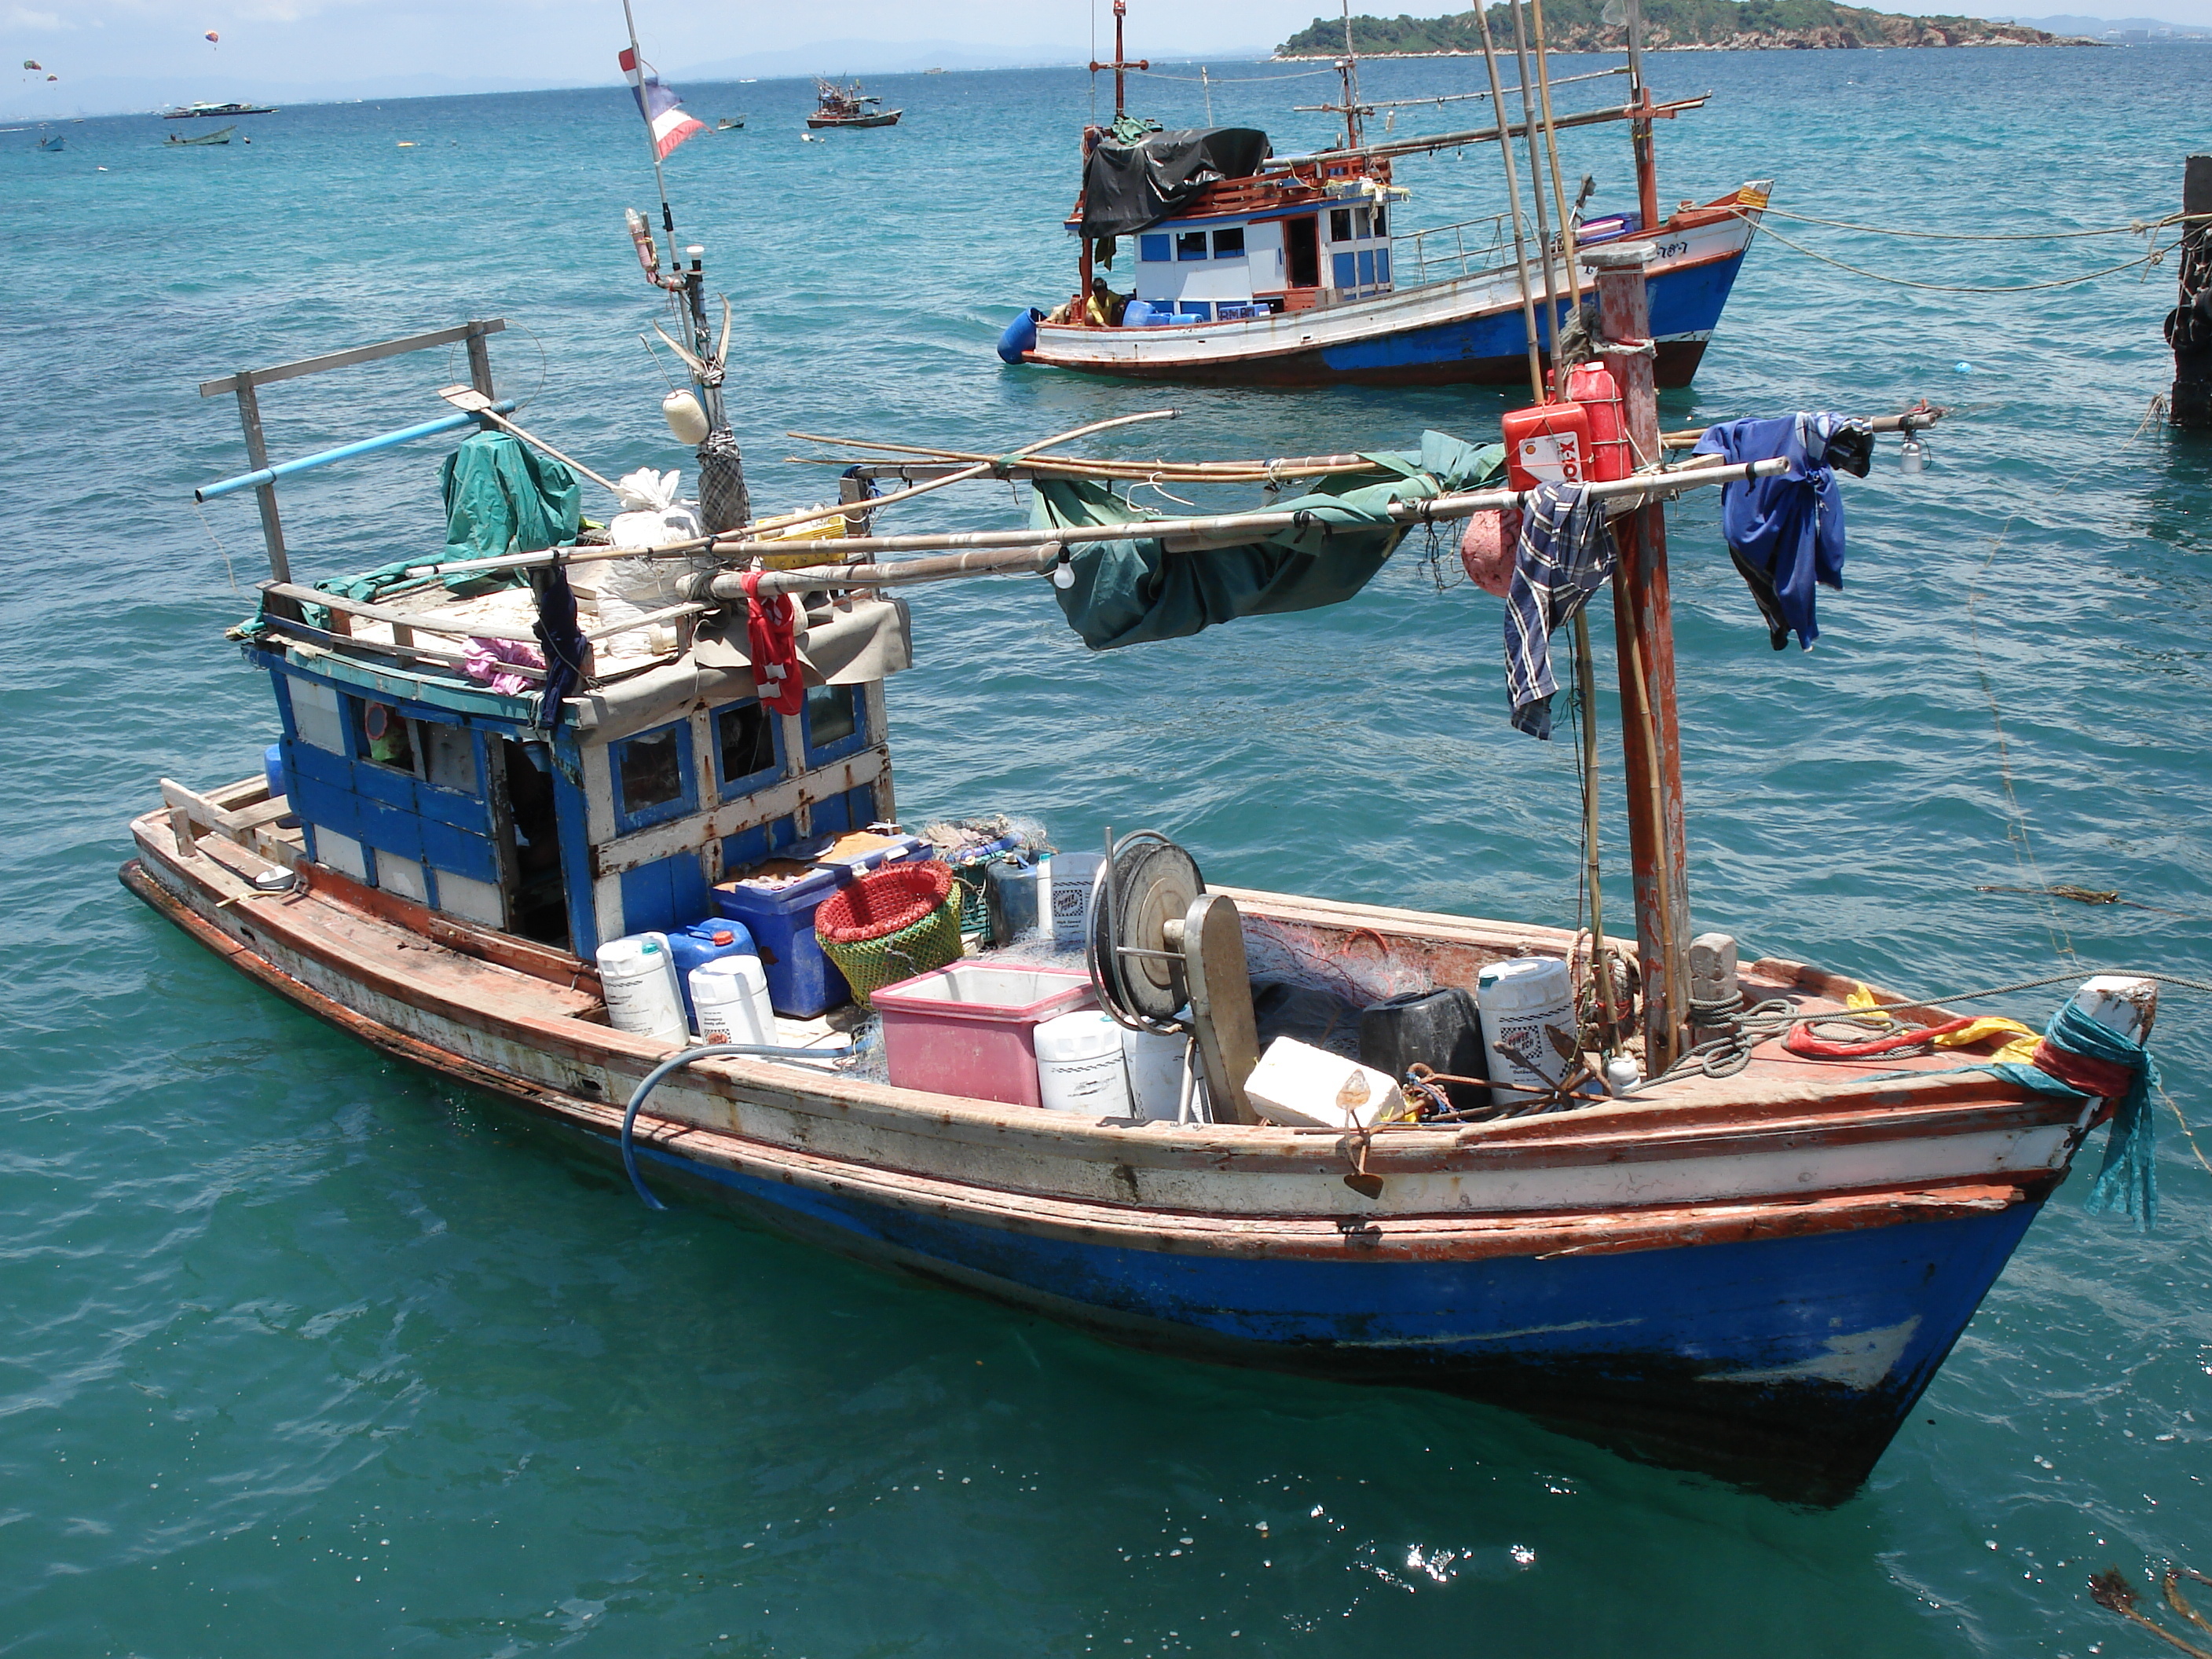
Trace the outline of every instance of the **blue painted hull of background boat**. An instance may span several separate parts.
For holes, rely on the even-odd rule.
[[[748,1176],[640,1145],[641,1159],[795,1235],[861,1258],[897,1265],[1144,1346],[1237,1363],[1445,1389],[1510,1406],[1636,1455],[1721,1474],[1804,1502],[1837,1502],[1862,1483],[1937,1370],[2040,1207],[2040,1198],[1984,1214],[1816,1235],[1672,1249],[1412,1263],[1179,1255],[1036,1237]]]

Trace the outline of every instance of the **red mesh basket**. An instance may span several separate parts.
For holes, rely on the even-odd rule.
[[[933,860],[918,863],[886,866],[864,874],[821,902],[815,914],[815,932],[823,941],[851,944],[888,937],[923,921],[945,901],[954,882],[951,869],[942,862]]]

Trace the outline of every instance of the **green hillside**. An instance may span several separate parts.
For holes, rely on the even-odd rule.
[[[1833,3],[1833,0],[1644,0],[1645,44],[1652,48],[1778,49],[2077,44],[2038,28],[1959,16],[1912,17]],[[1352,21],[1353,44],[1360,55],[1480,52],[1482,40],[1472,10],[1434,18],[1354,16]],[[1603,21],[1604,0],[1551,0],[1545,9],[1547,40],[1555,50],[1620,50],[1626,46],[1626,27]],[[1343,27],[1340,18],[1320,18],[1277,48],[1278,57],[1331,57],[1342,52]],[[1492,31],[1510,41],[1512,22],[1504,4],[1490,8]]]

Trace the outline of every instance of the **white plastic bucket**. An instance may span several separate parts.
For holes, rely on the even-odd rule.
[[[1513,958],[1486,966],[1477,975],[1476,998],[1491,1078],[1539,1090],[1554,1088],[1577,1063],[1562,1056],[1552,1037],[1554,1032],[1571,1045],[1577,1036],[1571,977],[1565,961],[1546,957]],[[1517,1090],[1492,1088],[1492,1104],[1528,1104],[1532,1097]],[[1516,1055],[1516,1049],[1534,1057],[1534,1066]]]
[[[1059,853],[1039,865],[1040,925],[1049,925],[1055,950],[1082,949],[1087,937],[1092,889],[1099,868],[1104,860],[1102,853]]]
[[[597,957],[610,1024],[617,1030],[680,1043],[688,1037],[688,1025],[680,992],[677,969],[666,936],[655,931],[611,940],[598,948]]]
[[[776,1042],[775,1018],[770,1005],[764,969],[756,954],[744,953],[714,959],[692,970],[690,983],[702,1042],[771,1046]]]
[[[1124,1029],[1121,1034],[1134,1115],[1151,1121],[1176,1121],[1180,1115],[1185,1053],[1189,1039],[1179,1033],[1158,1033]]]
[[[1092,1010],[1059,1016],[1036,1026],[1034,1037],[1040,1087],[1040,1103],[1048,1109],[1078,1111],[1092,1117],[1128,1117],[1132,1112],[1121,1042],[1122,1030],[1109,1015]]]

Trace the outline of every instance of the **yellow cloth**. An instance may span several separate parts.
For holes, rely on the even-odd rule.
[[[2031,1063],[2041,1035],[2018,1021],[2001,1017],[1980,1017],[1964,1028],[1929,1038],[1932,1046],[1948,1048],[1963,1047],[2007,1036],[2011,1037],[1990,1057],[2002,1061]],[[1866,987],[1858,986],[1847,994],[1846,1006],[1852,1010],[1869,1010],[1879,1006],[1878,1000]]]

